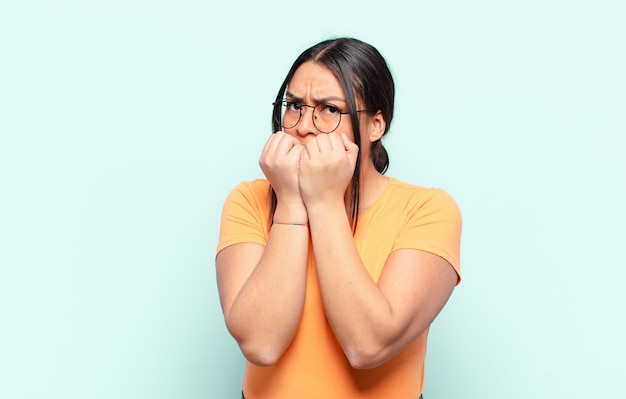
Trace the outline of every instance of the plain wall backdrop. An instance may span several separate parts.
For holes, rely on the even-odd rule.
[[[463,281],[431,328],[424,398],[615,398],[626,392],[626,155],[626,3],[620,0],[574,1],[413,1],[266,2],[5,0],[0,3],[0,399],[67,398],[238,398],[245,360],[224,326],[216,288],[214,262],[222,203],[229,190],[241,181],[262,177],[257,158],[270,132],[271,103],[290,65],[302,50],[330,36],[354,36],[375,45],[389,62],[397,84],[396,113],[386,144],[391,157],[390,175],[415,184],[445,188],[458,202],[463,213],[462,265]]]

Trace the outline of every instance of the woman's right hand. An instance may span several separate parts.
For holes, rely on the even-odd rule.
[[[304,148],[296,138],[282,131],[278,131],[270,136],[264,147],[259,161],[260,167],[273,188],[280,203],[285,203],[296,204],[302,203],[298,180],[298,173],[301,153]]]

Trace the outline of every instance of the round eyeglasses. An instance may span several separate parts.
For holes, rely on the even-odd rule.
[[[295,127],[299,122],[302,117],[304,111],[304,107],[312,108],[312,120],[315,127],[320,133],[330,133],[336,130],[339,126],[341,122],[341,116],[345,114],[349,114],[349,112],[343,112],[336,106],[329,104],[320,103],[314,106],[292,101],[282,100],[282,124],[283,128],[288,129]],[[357,110],[357,112],[367,112],[367,110]]]

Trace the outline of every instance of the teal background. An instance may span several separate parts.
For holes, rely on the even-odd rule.
[[[330,36],[353,35],[375,45],[389,61],[397,83],[397,111],[387,143],[391,158],[390,175],[419,185],[443,187],[456,198],[465,216],[462,249],[463,282],[431,329],[424,398],[615,398],[626,392],[626,295],[623,285],[626,274],[626,75],[626,4],[622,1],[489,1],[389,2],[357,1],[325,2],[87,1],[3,0],[0,4],[0,398],[238,398],[245,361],[224,327],[215,283],[214,258],[223,198],[237,182],[260,177],[257,158],[270,130],[271,102],[291,63],[303,49]]]

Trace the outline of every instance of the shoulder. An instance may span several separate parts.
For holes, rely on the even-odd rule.
[[[217,253],[227,247],[239,243],[253,243],[265,245],[267,239],[269,212],[269,206],[271,199],[269,182],[260,179],[252,181],[242,182],[233,188],[226,198],[222,212],[220,228],[220,236],[218,244]]]
[[[443,189],[439,188],[433,188],[425,187],[401,181],[394,178],[390,178],[389,189],[389,195],[391,200],[395,202],[401,202],[410,208],[425,210],[423,208],[432,208],[447,209],[460,214],[460,210],[457,203],[449,193]]]
[[[256,195],[261,194],[268,194],[270,187],[269,182],[265,179],[256,179],[249,181],[243,181],[238,184],[234,187],[232,191],[238,191],[252,193]]]
[[[396,196],[391,205],[400,209],[401,214],[399,223],[401,232],[393,245],[395,249],[406,248],[418,249],[438,255],[450,263],[460,277],[460,245],[462,226],[462,219],[459,207],[451,195],[441,188],[427,188],[406,183],[395,180],[391,184],[391,190]]]
[[[259,179],[251,181],[245,181],[241,182],[230,191],[224,203],[223,213],[228,214],[247,214],[260,216],[266,214],[269,210],[271,203],[271,196],[270,185],[268,181],[264,179]]]
[[[270,192],[270,183],[265,179],[258,179],[250,181],[242,181],[231,190],[226,201],[242,197],[261,202],[265,202],[269,200]]]

